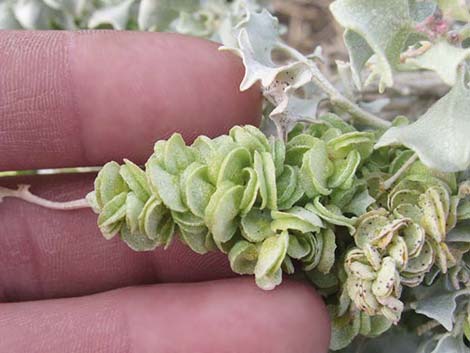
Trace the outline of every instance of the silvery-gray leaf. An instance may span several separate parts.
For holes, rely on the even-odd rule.
[[[380,77],[379,89],[382,93],[385,88],[393,85],[392,71],[399,61],[401,51],[408,37],[412,25],[408,0],[336,0],[329,7],[337,21],[346,29],[344,38],[351,57],[355,80],[359,83],[362,68],[371,56],[375,53],[375,63],[372,74]]]
[[[386,131],[376,144],[376,148],[385,146],[402,144],[415,151],[423,163],[430,168],[446,172],[455,172],[467,169],[470,165],[470,120],[467,115],[470,104],[470,91],[464,81],[464,75],[460,75],[455,85],[450,92],[438,101],[415,123],[405,126],[393,127]],[[435,132],[439,131],[438,137]]]
[[[326,96],[314,83],[310,82],[303,86],[302,87],[304,94],[304,98],[297,97],[294,93],[296,87],[288,87],[282,100],[270,114],[270,118],[277,124],[283,126],[287,125],[287,132],[298,121],[312,121],[316,119],[317,109],[319,104]]]
[[[308,71],[308,67],[314,64],[311,57],[307,57],[302,54],[293,48],[283,43],[279,36],[279,21],[274,17],[264,8],[263,11],[259,13],[248,11],[246,18],[237,26],[240,30],[238,36],[238,47],[223,47],[220,49],[231,51],[242,58],[245,66],[245,75],[240,86],[240,90],[246,90],[260,80],[262,87],[268,87],[275,79],[278,74],[291,68],[300,72],[289,85],[299,87],[307,82],[300,67],[304,67],[304,70]],[[281,65],[274,62],[271,56],[275,50],[281,52],[290,59],[286,64]],[[298,80],[302,80],[302,84],[296,84]],[[315,55],[319,52],[317,52],[311,55]]]
[[[463,290],[440,294],[423,299],[417,302],[415,312],[425,315],[439,322],[446,330],[451,331],[454,325],[454,312],[457,306],[456,301],[458,297],[465,295],[470,295],[470,289],[465,289]]]
[[[464,342],[463,337],[456,337],[451,334],[446,334],[439,340],[434,350],[430,353],[468,353],[469,349]]]
[[[445,40],[440,40],[432,45],[426,52],[416,57],[409,58],[405,61],[406,69],[410,69],[414,70],[423,69],[434,71],[447,85],[452,86],[455,84],[458,76],[458,71],[459,65],[470,57],[470,49],[464,49],[450,44]]]

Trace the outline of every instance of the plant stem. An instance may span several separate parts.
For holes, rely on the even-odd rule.
[[[320,87],[329,97],[332,104],[344,110],[353,116],[355,120],[367,125],[378,128],[387,128],[391,126],[391,122],[380,118],[372,114],[361,108],[343,95],[335,88],[315,65],[311,67],[313,75],[312,81]]]
[[[439,322],[435,320],[432,320],[428,322],[419,326],[416,328],[416,332],[418,336],[421,336],[427,332],[428,332],[433,329],[440,326],[440,324]]]
[[[87,173],[92,173],[97,172],[103,167],[99,166],[93,166],[91,167],[78,167],[58,168],[54,168],[31,170],[5,171],[0,171],[0,177],[8,177],[30,175],[49,175],[64,174]]]
[[[384,181],[383,186],[385,190],[388,190],[401,176],[418,158],[418,154],[413,154],[402,166],[397,172],[388,179]]]
[[[20,184],[16,190],[3,187],[0,187],[0,201],[4,198],[9,197],[21,199],[27,202],[41,206],[46,208],[58,210],[73,210],[85,208],[89,208],[90,206],[88,202],[85,198],[66,202],[57,202],[45,199],[35,195],[30,192],[29,189],[30,185]]]

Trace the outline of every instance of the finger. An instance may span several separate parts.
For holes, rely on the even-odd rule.
[[[146,283],[196,281],[215,279],[233,276],[227,261],[227,256],[215,251],[204,255],[198,255],[175,239],[172,246],[167,250],[159,249],[149,252],[136,252],[128,248],[117,236],[111,240],[105,240],[96,225],[97,217],[90,209],[71,211],[56,211],[43,208],[15,199],[6,199],[0,205],[0,300],[8,301],[31,300],[84,295],[121,287]],[[36,177],[31,190],[45,198],[65,201],[82,197],[93,188],[93,176],[85,177],[73,175],[51,178],[46,176]],[[18,180],[14,178],[8,186],[15,187]],[[30,179],[19,179],[25,183],[32,183]]]
[[[141,163],[150,155],[154,141],[180,131],[189,141],[198,134],[217,135],[225,132],[234,124],[257,123],[261,104],[260,94],[257,89],[241,94],[238,87],[243,75],[243,69],[239,60],[231,54],[217,51],[217,44],[208,41],[172,34],[155,33],[100,31],[88,32],[39,31],[11,32],[0,32],[0,150],[2,154],[0,170],[29,169],[86,165],[99,165],[111,160],[120,160],[125,157]]]
[[[87,297],[12,304],[3,304],[0,308],[0,350],[13,353],[25,352],[72,353],[76,352],[129,353],[161,352],[184,353],[188,352],[223,353],[228,352],[265,353],[327,353],[329,337],[329,326],[327,313],[320,299],[311,289],[296,283],[285,284],[271,292],[262,291],[246,280],[225,280],[198,284],[160,285],[136,288],[129,288]]]

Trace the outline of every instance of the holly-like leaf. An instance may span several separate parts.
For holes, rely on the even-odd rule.
[[[470,91],[465,83],[463,75],[459,75],[456,84],[451,91],[437,102],[416,122],[407,126],[392,127],[381,137],[375,147],[401,144],[415,151],[423,163],[430,168],[446,172],[453,172],[465,170],[470,166],[470,120],[467,115],[470,105]]]
[[[452,86],[454,85],[457,79],[459,66],[462,62],[470,57],[470,49],[465,49],[451,45],[446,40],[441,40],[434,44],[425,52],[421,55],[406,60],[405,63],[411,69],[424,69],[434,71],[447,85]]]
[[[237,27],[238,32],[236,45],[231,47],[227,46],[221,47],[221,50],[228,50],[241,57],[245,67],[245,74],[240,86],[241,91],[246,90],[259,81],[266,99],[275,106],[270,116],[276,124],[279,131],[284,130],[289,131],[297,120],[314,120],[318,104],[324,97],[312,82],[312,77],[319,72],[314,60],[322,57],[319,48],[313,54],[306,56],[282,42],[279,34],[280,30],[278,20],[267,11],[257,12],[248,10],[245,20],[239,23]],[[275,55],[286,58],[283,63],[279,63],[274,60]],[[296,95],[302,87],[302,97]]]
[[[385,88],[393,85],[392,72],[399,62],[401,52],[410,33],[412,21],[408,1],[404,0],[336,0],[329,6],[337,22],[345,28],[344,40],[350,55],[353,73],[357,84],[361,82],[361,72],[366,62],[375,54],[375,62],[371,77],[380,77],[379,89],[382,93]]]
[[[451,331],[454,324],[454,312],[457,306],[456,299],[463,295],[470,295],[470,288],[458,291],[437,293],[419,301],[417,303],[415,311],[439,322],[446,330]]]
[[[279,32],[279,21],[265,9],[260,13],[248,11],[246,19],[237,26],[239,30],[238,39],[238,48],[223,47],[220,49],[231,51],[242,58],[245,66],[245,75],[239,88],[243,91],[253,86],[256,82],[260,81],[263,87],[268,87],[279,73],[287,69],[296,67],[298,63],[291,63],[284,65],[280,65],[274,62],[272,58],[272,53],[276,50],[281,51],[289,57],[296,57],[303,58],[304,56],[292,48],[286,45],[280,41]]]

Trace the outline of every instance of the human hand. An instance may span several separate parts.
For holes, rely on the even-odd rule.
[[[167,251],[159,250],[148,253],[135,253],[118,240],[107,241],[102,238],[96,224],[96,216],[89,210],[61,212],[44,209],[14,199],[6,199],[0,207],[0,301],[0,351],[13,353],[26,352],[70,353],[77,352],[189,352],[324,353],[328,348],[329,326],[326,310],[319,296],[307,285],[289,281],[269,293],[258,289],[251,278],[226,278],[233,277],[225,256],[217,253],[198,256],[176,241]],[[154,142],[179,130],[188,141],[200,134],[215,135],[227,132],[234,124],[257,124],[261,99],[256,89],[242,94],[237,90],[244,69],[232,54],[216,52],[216,44],[171,34],[116,32],[2,32],[0,38],[0,170],[8,170],[85,165],[98,165],[127,157],[136,162],[144,162],[150,153]],[[60,200],[80,198],[92,189],[93,175],[39,176],[26,180],[40,196]],[[2,181],[2,186],[16,186],[16,180]]]

